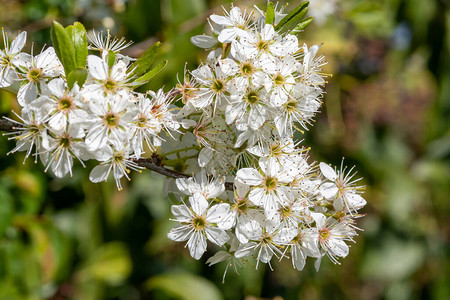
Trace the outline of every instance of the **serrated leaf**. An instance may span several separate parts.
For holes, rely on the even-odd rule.
[[[76,82],[77,82],[80,88],[81,88],[86,80],[88,73],[88,71],[84,68],[76,68],[69,73],[66,78],[69,89],[72,89],[75,83]]]
[[[301,21],[298,25],[298,26],[293,29],[290,33],[290,34],[294,35],[300,32],[310,24],[314,19],[314,17],[310,17]]]
[[[271,0],[268,4],[265,19],[265,24],[273,24],[275,19],[275,10],[274,5],[272,1]]]
[[[54,20],[51,29],[51,37],[54,48],[56,53],[64,68],[65,74],[69,74],[72,70],[76,68],[75,49],[71,38],[65,28],[59,23]]]
[[[80,68],[86,67],[88,51],[87,35],[84,25],[76,21],[73,25],[68,26],[65,28],[67,32],[73,43],[75,54],[76,66]]]
[[[156,42],[146,50],[143,54],[138,60],[134,62],[130,68],[131,70],[135,69],[134,70],[132,74],[138,77],[142,75],[148,71],[153,63],[155,59],[160,46],[160,42]]]
[[[277,31],[281,29],[282,29],[282,27],[298,15],[298,14],[303,13],[304,10],[308,7],[309,3],[308,1],[304,2],[302,4],[291,11],[279,22],[275,28]],[[305,11],[302,17],[302,19],[305,14],[307,13]]]
[[[153,68],[145,74],[134,81],[137,83],[143,83],[136,86],[142,85],[146,83],[152,78],[156,75],[166,66],[168,61],[166,60],[164,60],[164,61],[160,63]]]

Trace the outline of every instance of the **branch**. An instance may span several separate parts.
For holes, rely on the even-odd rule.
[[[17,128],[23,127],[19,124],[17,124],[5,119],[0,119],[0,131],[12,132],[13,131]]]
[[[175,178],[190,178],[191,176],[169,169],[163,166],[159,158],[155,155],[150,158],[142,158],[134,160],[138,165],[168,177]],[[21,125],[12,122],[6,119],[0,119],[0,131],[11,132],[15,131],[16,127],[17,128],[23,127]],[[234,185],[230,182],[226,182],[225,185],[226,190],[230,190],[230,191],[234,190]]]

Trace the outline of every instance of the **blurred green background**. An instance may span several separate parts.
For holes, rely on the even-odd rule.
[[[311,0],[311,13],[317,19],[298,38],[308,44],[318,43],[329,60],[324,72],[333,74],[328,80],[323,108],[312,128],[301,137],[306,145],[312,147],[311,158],[339,165],[343,156],[345,165],[355,166],[367,187],[365,194],[368,204],[362,212],[368,214],[357,222],[363,230],[356,239],[349,256],[336,266],[326,259],[317,273],[311,259],[302,272],[295,271],[289,261],[274,264],[274,269],[242,270],[238,276],[229,271],[225,284],[221,283],[225,265],[209,268],[205,263],[212,251],[207,252],[199,262],[191,259],[183,244],[169,241],[166,236],[172,225],[170,219],[170,200],[163,198],[163,179],[147,171],[134,177],[123,192],[117,192],[114,183],[94,184],[88,181],[88,170],[77,166],[72,178],[56,179],[30,160],[23,164],[23,153],[6,156],[15,145],[4,136],[0,143],[0,300],[63,299],[159,299],[208,300],[231,299],[303,299],[450,299],[450,5],[448,0]],[[156,89],[162,86],[168,91],[182,75],[184,68],[193,69],[206,54],[189,43],[190,36],[207,32],[206,19],[211,13],[230,8],[232,2],[213,0],[36,0],[26,1],[0,0],[0,24],[13,34],[25,29],[29,34],[27,48],[38,52],[49,39],[49,28],[54,18],[66,26],[79,20],[89,29],[108,29],[114,34],[136,42],[125,54],[137,56],[155,41],[163,41],[161,59],[169,59],[168,67],[145,88]],[[0,91],[0,114],[6,116],[19,109],[13,94]],[[235,5],[242,7],[265,6],[265,1],[236,1]],[[300,1],[292,1],[287,9],[292,9]]]

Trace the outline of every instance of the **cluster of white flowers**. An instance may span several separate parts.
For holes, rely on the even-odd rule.
[[[19,125],[10,137],[17,140],[17,146],[10,152],[27,151],[26,159],[34,148],[35,161],[39,157],[43,164],[59,178],[72,173],[74,157],[84,166],[83,160],[95,159],[100,163],[90,172],[90,181],[95,182],[106,181],[111,171],[120,190],[120,179],[124,176],[129,179],[130,169],[137,170],[144,169],[135,163],[134,159],[140,158],[146,148],[153,151],[162,144],[161,132],[168,129],[176,131],[179,125],[170,109],[171,103],[167,94],[162,89],[157,92],[150,91],[145,94],[132,91],[136,84],[130,66],[131,58],[118,54],[124,45],[122,40],[103,38],[102,34],[91,35],[91,49],[100,51],[101,56],[91,55],[87,57],[88,78],[81,87],[76,83],[71,90],[68,86],[64,69],[52,46],[35,56],[21,52],[26,42],[26,32],[21,32],[9,46],[7,35],[3,32],[5,48],[0,51],[0,87],[6,87],[17,82],[21,84],[16,98],[23,109],[19,117],[22,122],[12,121]]]
[[[269,22],[266,13],[258,9],[248,12],[234,7],[223,16],[210,15],[211,36],[195,36],[191,39],[194,44],[210,51],[205,62],[192,72],[185,72],[184,79],[170,93],[158,92],[136,93],[133,88],[137,85],[131,58],[122,55],[118,52],[128,45],[122,40],[103,38],[100,33],[91,37],[91,49],[100,51],[100,56],[91,55],[87,57],[88,80],[69,89],[63,67],[51,46],[36,56],[21,53],[27,35],[23,32],[9,45],[5,36],[5,49],[0,51],[0,88],[21,81],[18,99],[22,107],[20,127],[13,133],[18,145],[12,151],[26,150],[28,158],[34,146],[36,156],[60,178],[71,172],[74,156],[82,163],[87,159],[94,159],[100,162],[91,172],[90,179],[94,182],[106,180],[111,170],[120,189],[120,178],[128,176],[129,169],[138,170],[142,168],[136,161],[146,153],[158,157],[166,168],[179,175],[177,180],[169,179],[167,189],[178,196],[179,203],[172,206],[173,221],[178,223],[168,234],[169,239],[186,243],[192,258],[200,259],[208,247],[208,241],[221,250],[207,260],[211,265],[224,261],[235,268],[254,257],[257,269],[260,262],[270,264],[272,257],[292,259],[293,267],[302,271],[307,257],[317,258],[317,267],[325,254],[336,264],[338,258],[348,256],[349,243],[357,233],[355,218],[361,216],[358,212],[366,203],[361,194],[364,186],[358,186],[352,170],[346,172],[343,166],[337,170],[324,163],[308,163],[308,149],[299,146],[294,133],[307,129],[321,105],[325,81],[321,68],[325,63],[325,56],[318,55],[319,47],[299,43],[298,37],[276,28],[286,15],[275,8]],[[187,174],[198,174],[187,179]],[[178,108],[172,103],[182,103]]]
[[[278,259],[291,258],[294,269],[303,270],[307,256],[317,258],[317,268],[326,253],[335,264],[338,258],[347,256],[349,249],[348,243],[356,234],[355,218],[361,216],[356,212],[367,203],[360,195],[363,187],[357,186],[351,171],[344,175],[345,167],[337,171],[324,163],[308,163],[307,149],[300,148],[294,138],[294,133],[308,126],[321,105],[324,81],[321,66],[325,64],[324,56],[316,56],[320,46],[301,45],[295,35],[277,33],[273,24],[265,24],[264,14],[259,11],[245,12],[234,6],[225,16],[213,15],[209,17],[213,36],[199,35],[190,39],[195,45],[210,50],[206,62],[185,76],[185,82],[178,85],[184,105],[178,115],[184,130],[190,133],[183,136],[184,145],[191,150],[183,168],[199,175],[194,178],[175,180],[183,204],[172,206],[172,213],[179,224],[170,231],[169,238],[178,241],[186,241],[192,258],[199,259],[207,249],[207,240],[223,249],[207,260],[211,265],[225,260],[228,266],[241,266],[243,260],[256,259],[256,269],[260,262],[269,264],[274,254]],[[233,182],[234,191],[225,191],[224,181]],[[280,12],[276,12],[275,24],[285,15]],[[195,146],[199,147],[195,154]]]

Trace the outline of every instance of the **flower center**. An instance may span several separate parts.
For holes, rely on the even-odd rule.
[[[107,126],[110,127],[116,127],[118,124],[120,117],[118,114],[110,112],[105,117],[104,115],[104,120]]]
[[[32,124],[29,126],[29,130],[31,134],[38,134],[40,132],[40,128],[38,124]]]
[[[30,69],[27,75],[28,80],[31,82],[35,83],[39,82],[44,78],[43,73],[41,68],[34,68]]]
[[[195,230],[202,230],[204,229],[206,225],[206,221],[204,217],[200,216],[196,216],[192,221],[192,226],[193,226]]]
[[[182,103],[185,104],[186,104],[188,100],[195,96],[195,91],[196,89],[191,85],[187,83],[185,84],[177,84],[176,87],[178,91],[180,91],[182,99]]]
[[[248,201],[244,198],[237,198],[235,203],[232,208],[233,209],[237,210],[240,213],[245,213],[248,209]]]
[[[113,160],[118,163],[121,163],[125,158],[124,154],[122,153],[123,152],[115,151],[113,155]]]
[[[285,109],[287,112],[291,112],[296,110],[296,104],[295,100],[291,99],[287,101],[284,105]]]
[[[211,85],[211,89],[216,93],[220,93],[224,91],[225,86],[224,81],[219,79],[215,79],[212,83]]]
[[[319,237],[321,241],[325,241],[329,238],[330,234],[330,230],[327,228],[322,228],[324,229],[319,230]]]
[[[64,148],[69,148],[71,144],[71,140],[69,136],[63,135],[64,136],[60,137],[59,142],[60,146],[62,146]]]
[[[58,110],[61,111],[67,111],[71,109],[73,105],[72,99],[68,97],[63,97],[59,99],[58,104]]]
[[[137,123],[138,127],[145,127],[148,119],[144,115],[140,114],[138,117]]]
[[[273,79],[276,86],[277,85],[283,85],[285,82],[285,80],[283,76],[278,72],[274,77]]]
[[[272,236],[268,233],[264,233],[262,236],[262,240],[261,240],[263,244],[271,244],[272,242]]]
[[[7,55],[5,55],[1,57],[0,58],[0,65],[3,66],[7,67],[9,66],[13,66],[12,61],[13,56],[11,55],[5,54]]]
[[[116,89],[117,85],[117,84],[113,79],[109,78],[104,82],[104,87],[106,91],[114,91]]]
[[[260,100],[257,92],[255,91],[250,91],[245,95],[244,100],[249,104],[254,104],[258,102]]]
[[[278,157],[282,155],[282,149],[280,145],[278,144],[274,144],[270,146],[270,152],[271,156],[276,157]]]
[[[282,207],[281,210],[281,214],[283,218],[286,218],[292,215],[292,208],[290,207]]]
[[[277,188],[278,182],[277,178],[271,177],[266,177],[264,181],[264,187],[267,192],[273,191]]]
[[[292,239],[291,243],[296,244],[300,243],[302,239],[302,236],[300,232],[297,236]]]
[[[254,69],[253,65],[249,62],[246,62],[242,64],[240,70],[242,75],[244,76],[248,76],[254,73]]]
[[[257,44],[256,46],[259,51],[262,52],[267,51],[269,48],[269,42],[267,41],[260,40]]]

